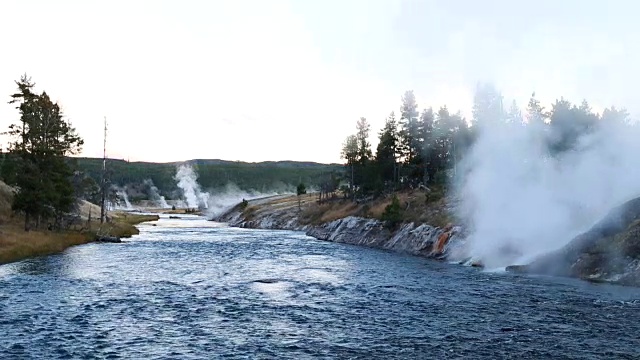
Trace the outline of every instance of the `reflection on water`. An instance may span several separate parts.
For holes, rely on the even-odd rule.
[[[638,358],[637,339],[640,321],[640,289],[590,284],[573,280],[485,272],[381,251],[319,241],[294,232],[252,230],[231,228],[193,216],[180,219],[163,218],[157,222],[141,226],[141,234],[122,244],[90,244],[69,249],[63,254],[0,266],[0,358],[218,358],[402,358],[409,359],[438,358]]]

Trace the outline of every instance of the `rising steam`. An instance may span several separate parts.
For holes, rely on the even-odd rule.
[[[206,213],[208,217],[215,218],[239,203],[243,200],[251,200],[271,196],[294,193],[289,187],[283,186],[271,191],[264,192],[251,190],[247,191],[241,189],[234,184],[227,184],[224,188],[211,193],[211,196],[209,202],[209,206]]]
[[[269,187],[273,190],[265,190],[261,191],[253,190],[244,190],[229,182],[224,188],[213,190],[203,191],[200,184],[197,181],[198,177],[192,166],[187,164],[183,164],[178,167],[175,177],[178,186],[182,191],[185,204],[188,208],[196,208],[205,209],[204,213],[210,218],[214,218],[241,202],[243,200],[249,200],[271,196],[286,194],[293,194],[295,190],[294,186],[281,183],[276,183]]]
[[[126,187],[121,187],[114,185],[112,185],[113,190],[114,190],[116,195],[114,207],[115,209],[124,210],[132,210],[133,208],[129,200],[127,192]]]
[[[177,186],[183,191],[183,197],[186,207],[191,208],[208,208],[208,204],[210,196],[208,192],[203,192],[197,181],[197,175],[191,165],[187,164],[183,164],[178,166],[176,174],[174,177],[177,182]]]
[[[462,202],[459,215],[469,223],[471,234],[467,240],[467,255],[483,262],[489,270],[509,265],[525,263],[536,256],[564,246],[576,235],[587,230],[613,207],[640,194],[640,167],[637,159],[640,154],[640,132],[637,126],[620,123],[611,123],[604,125],[600,124],[592,134],[582,136],[576,149],[551,157],[546,150],[545,142],[552,135],[548,126],[496,124],[480,130],[479,138],[462,166],[464,177],[460,190]]]
[[[158,188],[156,187],[151,179],[146,179],[143,183],[147,189],[148,194],[148,198],[152,201],[155,206],[162,208],[172,208],[167,202],[164,196],[160,195]]]

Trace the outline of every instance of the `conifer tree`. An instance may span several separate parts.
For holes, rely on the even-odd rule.
[[[2,176],[18,189],[12,205],[13,210],[24,213],[25,217],[25,230],[29,230],[31,220],[36,219],[38,225],[40,219],[53,218],[58,225],[63,215],[72,210],[76,200],[72,180],[72,172],[65,156],[77,154],[84,143],[69,122],[65,120],[58,104],[53,102],[45,91],[37,95],[33,90],[35,84],[25,74],[17,83],[18,91],[11,96],[10,104],[15,104],[20,113],[20,121],[9,126],[8,133],[13,140],[9,145],[10,172]]]

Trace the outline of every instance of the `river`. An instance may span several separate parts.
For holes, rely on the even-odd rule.
[[[238,229],[192,217],[185,219],[162,218],[156,225],[141,224],[141,234],[122,244],[90,244],[72,248],[63,253],[0,266],[0,358],[21,359],[39,358],[54,359],[88,358],[125,359],[267,358],[290,359],[321,358],[443,359],[452,358],[581,358],[640,358],[640,289],[588,283],[576,280],[497,273],[378,250],[319,241],[297,232]]]

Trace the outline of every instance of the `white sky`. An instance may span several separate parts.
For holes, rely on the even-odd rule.
[[[508,99],[515,98],[523,108],[533,90],[546,105],[561,96],[577,102],[586,97],[595,109],[613,105],[628,108],[633,115],[640,111],[636,98],[640,59],[640,25],[635,18],[640,6],[634,1],[513,1],[343,0],[113,1],[59,1],[1,0],[0,13],[0,100],[0,129],[5,129],[19,118],[16,110],[6,102],[15,89],[14,81],[26,72],[35,80],[38,91],[45,90],[59,102],[85,142],[83,155],[101,157],[103,116],[109,121],[108,150],[109,157],[149,161],[176,161],[197,158],[217,158],[248,161],[291,160],[338,162],[342,140],[353,131],[360,115],[368,118],[376,135],[389,111],[398,111],[402,92],[413,88],[421,108],[445,105],[469,116],[473,90],[478,81],[492,81]]]

